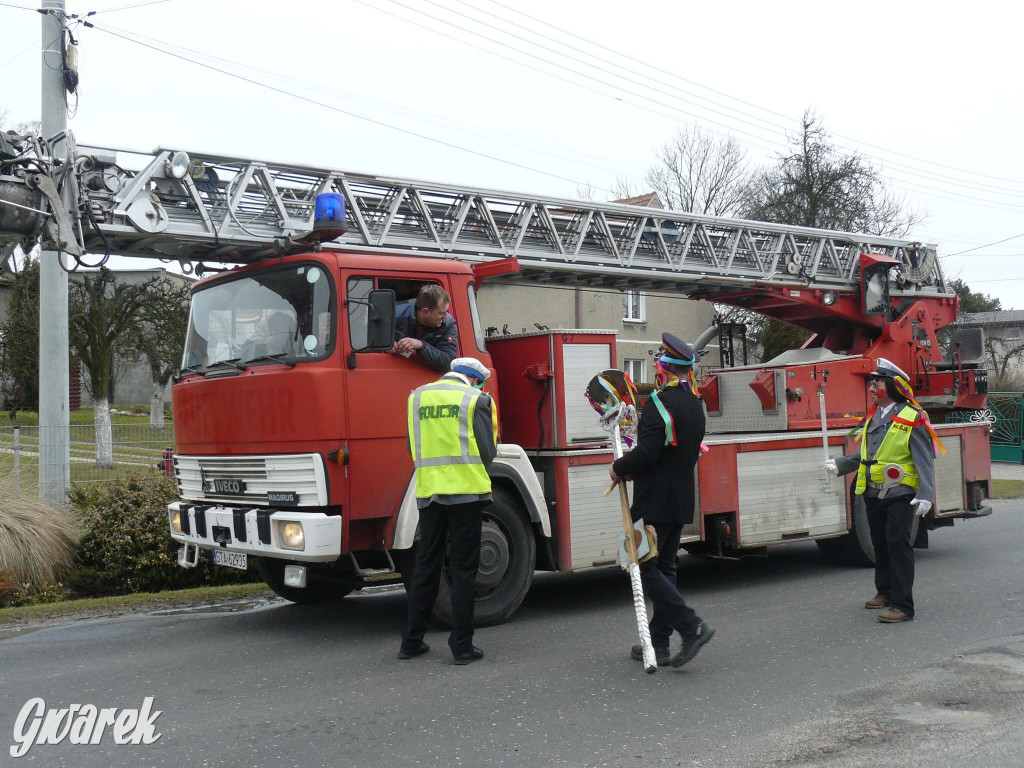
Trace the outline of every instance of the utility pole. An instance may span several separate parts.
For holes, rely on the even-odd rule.
[[[68,275],[59,262],[59,252],[43,250],[40,257],[39,407],[39,499],[54,506],[65,504],[70,478],[69,330],[68,325]],[[64,79],[64,36],[65,0],[42,0],[42,47],[41,110],[42,135],[45,139],[64,131],[67,124]],[[67,145],[63,142],[52,149],[55,156]]]

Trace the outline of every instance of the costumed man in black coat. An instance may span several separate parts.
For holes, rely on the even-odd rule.
[[[634,495],[631,511],[633,520],[642,519],[656,531],[658,555],[640,564],[644,594],[652,600],[654,608],[650,623],[650,634],[658,665],[679,667],[691,660],[716,631],[702,619],[685,602],[676,585],[677,558],[683,526],[693,521],[695,498],[695,465],[701,453],[705,427],[705,416],[702,403],[695,393],[693,370],[697,357],[691,348],[671,333],[662,335],[662,348],[655,362],[658,388],[641,412],[636,443],[632,450],[611,464],[610,475],[613,480],[633,479]],[[674,656],[670,656],[670,639],[674,629],[682,635],[682,650]],[[631,651],[632,658],[642,661],[642,647],[636,644]]]

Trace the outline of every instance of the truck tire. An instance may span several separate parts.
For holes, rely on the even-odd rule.
[[[873,567],[875,563],[875,554],[867,519],[866,508],[863,497],[854,494],[851,487],[852,511],[852,530],[847,535],[835,538],[817,540],[816,542],[822,554],[828,559],[837,563],[863,567]],[[911,541],[916,540],[920,519],[915,514],[911,531]]]
[[[536,541],[521,504],[508,492],[495,487],[492,494],[493,502],[483,509],[480,564],[477,576],[474,615],[474,626],[481,627],[504,623],[520,605],[531,585],[536,563]],[[451,627],[452,617],[450,582],[447,568],[443,568],[438,596],[434,609],[435,616]]]
[[[318,604],[336,601],[341,599],[354,590],[354,583],[322,582],[310,580],[306,588],[289,587],[284,584],[284,569],[289,563],[276,558],[253,557],[259,575],[271,590],[281,597],[296,604]]]

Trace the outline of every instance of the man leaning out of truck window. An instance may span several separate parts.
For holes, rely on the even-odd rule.
[[[387,352],[409,357],[415,353],[424,364],[437,371],[447,372],[458,351],[458,330],[454,319],[448,312],[451,296],[438,284],[426,284],[421,288],[414,304],[407,304],[399,307],[396,317],[396,344]]]

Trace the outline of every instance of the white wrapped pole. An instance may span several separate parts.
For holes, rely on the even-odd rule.
[[[824,454],[824,461],[828,462],[831,457],[829,452],[827,430],[826,410],[824,386],[818,388],[818,396],[819,400],[823,450]],[[825,486],[831,492],[835,492],[831,477],[826,469],[825,471]]]
[[[620,482],[619,487],[626,551],[628,555],[628,565],[627,570],[630,575],[637,626],[641,643],[645,671],[649,674],[655,673],[657,669],[656,656],[652,645],[635,541],[633,536],[634,532],[625,482]],[[618,460],[622,456],[618,419],[613,424],[611,431],[614,458]]]
[[[824,460],[827,461],[830,459],[827,435],[827,426],[825,404],[825,396],[823,388],[819,388],[818,394],[819,398],[820,414],[822,433],[822,439],[824,454]]]

